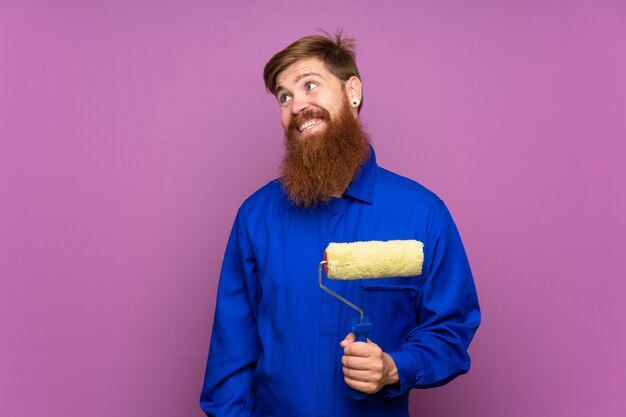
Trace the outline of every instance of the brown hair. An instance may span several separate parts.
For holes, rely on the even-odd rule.
[[[354,48],[355,40],[346,38],[342,38],[342,34],[340,30],[335,35],[323,31],[324,35],[312,35],[301,38],[273,56],[267,63],[264,69],[263,74],[266,89],[272,94],[276,94],[276,79],[281,72],[294,63],[302,59],[315,57],[320,59],[331,73],[337,77],[343,83],[353,76],[361,78],[356,64]],[[360,113],[363,102],[362,98],[358,108]]]

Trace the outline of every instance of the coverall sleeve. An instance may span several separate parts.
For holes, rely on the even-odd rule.
[[[458,231],[447,208],[441,202],[441,209],[436,211],[430,221],[426,239],[424,268],[425,278],[416,306],[417,325],[409,333],[398,352],[388,352],[394,360],[398,370],[400,383],[386,388],[385,396],[396,396],[405,393],[412,388],[426,388],[444,385],[459,375],[468,372],[470,367],[470,359],[467,349],[480,322],[480,311],[475,286],[467,257]]]
[[[232,416],[249,416],[254,407],[255,401],[255,388],[254,373],[260,350],[256,323],[257,319],[259,289],[257,280],[255,259],[246,230],[238,214],[231,232],[225,253],[218,289],[216,308],[205,376],[200,402],[202,410],[209,416],[227,417]]]

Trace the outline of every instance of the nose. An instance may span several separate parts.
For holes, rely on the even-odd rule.
[[[297,115],[305,109],[309,107],[309,102],[307,96],[303,94],[295,94],[292,99],[291,111],[293,115]]]

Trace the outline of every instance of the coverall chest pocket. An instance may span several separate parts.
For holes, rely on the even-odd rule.
[[[388,284],[365,284],[361,285],[364,314],[369,317],[373,324],[373,328],[369,338],[384,349],[396,349],[404,342],[407,334],[417,325],[418,317],[418,302],[421,291],[420,287],[416,285]]]

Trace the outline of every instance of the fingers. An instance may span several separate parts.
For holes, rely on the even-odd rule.
[[[383,386],[382,384],[370,381],[364,380],[360,380],[354,379],[348,376],[344,376],[344,380],[347,385],[354,389],[368,394],[372,394],[378,392]]]
[[[368,339],[367,343],[359,342],[355,342],[355,337],[354,333],[349,333],[340,345],[344,350],[344,355],[341,360],[343,365],[344,381],[351,387],[359,391],[364,392],[369,394],[377,392],[384,386],[384,354],[379,346]]]
[[[353,333],[349,333],[341,343],[340,341],[340,345],[343,349],[344,348],[355,341],[355,334]]]
[[[343,366],[342,370],[346,384],[355,389],[369,394],[377,392],[385,385],[384,380],[385,373],[383,361],[369,358],[363,358],[351,356],[342,356],[342,362]]]
[[[382,350],[378,346],[378,345],[372,342],[368,338],[367,343],[359,342],[342,344],[347,340],[347,338],[340,344],[344,349],[344,355],[350,356],[367,357],[375,357],[382,356]]]
[[[354,370],[365,370],[382,371],[384,364],[382,358],[382,354],[380,359],[377,357],[364,357],[343,355],[341,360],[343,367]]]
[[[344,366],[342,369],[344,376],[355,381],[370,382],[380,383],[383,379],[384,375],[384,369],[382,365],[376,364],[365,369],[349,368]]]
[[[343,349],[350,352],[341,357],[344,375],[352,379],[359,381],[373,381],[378,382],[382,379],[384,372],[384,366],[383,351],[375,344],[370,342],[366,344],[354,343]]]
[[[364,370],[359,370],[349,369],[344,367],[342,370],[345,378],[355,381],[365,382],[370,383],[380,383],[382,380],[382,371]]]

